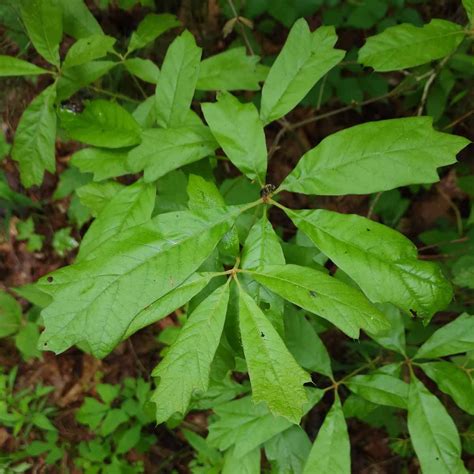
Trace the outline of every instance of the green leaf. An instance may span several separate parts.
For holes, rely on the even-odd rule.
[[[207,127],[203,125],[188,125],[183,127],[160,129],[149,129],[142,132],[142,143],[129,152],[127,162],[130,169],[135,172],[144,170],[144,179],[148,182],[154,181],[171,171],[183,166],[194,162],[213,154],[218,145]]]
[[[471,24],[471,27],[474,23],[474,0],[461,0],[469,20]]]
[[[166,317],[172,313],[178,308],[184,305],[203,289],[207,286],[213,276],[213,273],[204,273],[200,274],[195,274],[191,276],[183,283],[180,286],[159,298],[136,315],[130,324],[123,338],[124,340],[137,331],[157,321]]]
[[[19,163],[21,181],[24,186],[28,188],[32,186],[41,184],[45,170],[55,173],[55,148],[56,126],[56,115],[53,107],[56,96],[55,86],[53,85],[47,88],[33,100],[24,112],[21,118],[16,131],[14,143],[12,150],[12,158]]]
[[[447,56],[455,50],[464,38],[465,33],[460,25],[442,19],[434,19],[420,28],[408,23],[390,27],[379,34],[368,38],[365,44],[359,51],[359,60],[363,65],[372,67],[377,71],[391,71],[414,67]]]
[[[116,150],[96,148],[85,148],[73,154],[71,160],[71,164],[78,168],[82,173],[93,173],[94,177],[94,181],[102,181],[107,179],[129,174],[130,172],[127,166],[127,158],[128,152],[121,150]]]
[[[244,244],[241,259],[241,268],[246,270],[259,268],[264,265],[277,264],[284,264],[285,260],[279,239],[274,230],[265,213],[260,220],[255,223],[250,230]],[[243,274],[242,279],[245,284],[246,291],[251,295],[280,334],[283,335],[284,331],[283,315],[284,305],[282,298],[268,290],[253,279],[249,275]]]
[[[199,73],[199,67],[202,51],[196,44],[193,35],[187,31],[178,36],[173,42],[168,49],[162,67],[156,90],[155,101],[157,120],[158,124],[162,127],[176,127],[182,125],[188,114],[190,107]]]
[[[76,190],[76,195],[79,197],[81,204],[90,209],[93,216],[97,216],[115,194],[121,191],[125,186],[115,181],[106,181],[99,183],[90,183],[81,187]]]
[[[44,74],[50,72],[47,70],[42,68],[21,59],[10,56],[0,55],[0,77],[13,76],[24,76]]]
[[[432,119],[428,117],[412,117],[364,123],[335,133],[326,138],[317,146],[305,154],[281,185],[281,189],[306,194],[328,195],[365,194],[388,190],[410,184],[433,183],[439,181],[436,169],[456,162],[456,154],[470,143],[468,139],[435,131],[432,127]]]
[[[347,380],[346,384],[350,390],[366,400],[379,405],[385,405],[405,409],[407,408],[408,394],[409,385],[395,377],[383,374],[370,374],[368,375],[357,375],[352,377]]]
[[[110,406],[114,400],[118,397],[121,389],[120,385],[105,384],[104,383],[96,385],[96,390],[100,397],[106,404]]]
[[[154,14],[152,13],[145,16],[138,26],[137,30],[132,34],[128,48],[127,54],[138,49],[142,48],[153,41],[165,32],[180,25],[179,20],[174,15],[168,14]]]
[[[65,33],[77,39],[96,34],[103,34],[101,27],[95,18],[85,4],[83,0],[59,0],[61,6],[63,17],[63,27]]]
[[[472,255],[465,255],[459,258],[452,266],[453,282],[455,285],[467,288],[474,289],[474,254]]]
[[[63,71],[57,83],[57,92],[58,100],[62,101],[72,96],[76,92],[94,82],[104,75],[117,65],[117,63],[112,61],[95,61],[78,66],[72,67]]]
[[[276,265],[266,266],[252,273],[252,277],[271,290],[292,303],[320,316],[334,324],[351,338],[358,338],[360,329],[376,332],[388,328],[388,322],[382,313],[368,301],[366,297],[358,290],[318,270],[294,265]]]
[[[294,108],[307,94],[316,83],[344,57],[345,52],[333,48],[337,38],[333,27],[322,27],[311,33],[305,19],[299,19],[293,26],[284,46],[270,70],[262,90],[261,115],[262,121],[266,124],[282,117]]]
[[[50,296],[42,291],[33,284],[27,284],[20,287],[12,288],[12,289],[16,294],[37,306],[43,308],[50,304],[52,300]]]
[[[410,385],[408,405],[408,428],[412,443],[421,465],[422,472],[428,474],[467,473],[461,459],[461,442],[455,424],[438,398],[428,391],[420,381],[413,377]]]
[[[151,60],[138,58],[132,58],[124,61],[123,63],[128,72],[146,82],[157,84],[160,73],[159,68]]]
[[[81,65],[102,57],[111,52],[116,41],[114,38],[103,34],[96,34],[80,39],[73,44],[68,51],[62,66],[65,69]]]
[[[229,297],[229,284],[220,287],[204,300],[191,314],[179,333],[178,338],[170,348],[165,357],[154,370],[152,375],[158,378],[157,387],[151,400],[156,403],[156,415],[157,423],[161,423],[167,420],[175,413],[186,414],[192,396],[197,390],[204,394],[209,386],[211,364],[220,341],[225,319]]]
[[[214,409],[218,419],[210,424],[208,440],[209,444],[223,451],[235,446],[237,455],[244,455],[256,448],[280,432],[284,431],[292,426],[291,422],[284,418],[272,415],[264,404],[254,404],[250,396],[222,404],[218,406]]]
[[[56,431],[55,427],[47,417],[45,414],[41,413],[34,413],[34,414],[31,421],[33,425],[37,427],[42,430],[52,431]]]
[[[108,406],[91,397],[86,397],[83,403],[77,411],[75,415],[76,419],[79,423],[84,424],[88,426],[94,430],[98,427],[109,408]]]
[[[260,474],[261,456],[260,449],[256,449],[247,453],[243,456],[236,456],[235,449],[231,449],[225,453],[224,462],[222,469],[222,474]]]
[[[81,114],[77,114],[66,109],[62,109],[60,115],[62,127],[66,130],[72,139],[94,146],[114,149],[138,144],[141,140],[141,131],[140,127],[133,117],[123,108],[115,102],[111,102],[104,100],[95,100],[88,103],[85,109]]]
[[[289,306],[285,312],[284,323],[285,344],[293,355],[298,363],[306,370],[313,371],[331,377],[333,377],[330,358],[326,348],[313,327],[302,314],[298,314],[298,311],[293,307]]]
[[[53,236],[52,245],[54,249],[59,256],[64,257],[70,251],[78,247],[79,245],[75,238],[71,234],[71,227],[67,227],[59,230],[55,232]]]
[[[381,304],[377,306],[382,313],[386,316],[390,324],[390,328],[377,334],[369,334],[369,336],[382,346],[390,350],[398,352],[403,355],[405,355],[405,328],[402,315],[399,309],[393,305],[389,304]]]
[[[216,206],[225,206],[225,202],[223,197],[214,182],[205,180],[204,178],[198,175],[190,174],[186,191],[189,197],[188,205],[189,209],[195,210],[198,209],[207,209]]]
[[[215,138],[233,164],[237,167],[251,179],[257,179],[262,186],[265,182],[265,177],[267,166],[267,152],[263,125],[258,115],[258,111],[252,103],[243,104],[236,98],[229,93],[219,93],[217,103],[202,103],[203,114]]]
[[[311,449],[311,443],[305,431],[299,426],[293,426],[275,436],[265,443],[265,455],[268,460],[276,463],[277,468],[277,472],[284,474],[301,474]]]
[[[20,0],[20,5],[21,17],[30,39],[38,53],[46,59],[50,63],[56,66],[60,65],[59,50],[59,45],[62,39],[63,30],[62,29],[62,10],[57,0]]]
[[[135,226],[143,224],[150,219],[155,205],[156,190],[155,185],[145,183],[138,181],[132,185],[124,188],[113,197],[105,206],[101,211],[96,219],[89,228],[82,240],[79,252],[76,261],[89,260],[97,255],[100,251],[100,246],[113,237]]]
[[[54,296],[54,302],[42,312],[45,328],[41,338],[40,348],[58,353],[77,343],[85,342],[94,356],[104,358],[123,337],[135,316],[148,306],[184,282],[210,255],[223,235],[227,232],[242,209],[234,207],[197,211],[174,212],[157,216],[152,221],[123,232],[102,245],[94,259],[83,261],[61,269],[40,280],[40,288]]]
[[[457,366],[452,363],[445,361],[425,363],[420,365],[423,370],[438,386],[441,391],[451,396],[457,405],[467,413],[474,416],[474,383],[470,370]]]
[[[22,310],[20,305],[14,297],[4,291],[0,291],[0,338],[6,337],[16,333],[21,326],[21,320]]]
[[[239,315],[242,343],[252,387],[252,397],[255,403],[265,402],[272,413],[283,417],[294,423],[299,423],[303,413],[303,406],[308,401],[303,384],[311,381],[309,375],[298,365],[273,326],[250,296],[243,291],[239,291]]]
[[[258,64],[260,58],[256,55],[250,56],[246,56],[246,47],[236,47],[210,57],[202,61],[200,66],[199,77],[197,82],[196,89],[206,91],[212,91],[217,90],[221,91],[244,90],[260,90],[259,82],[264,80],[266,75],[266,68]]]
[[[122,454],[126,453],[135,447],[139,442],[141,438],[141,425],[137,425],[131,427],[121,434],[118,440],[117,445],[116,454]]]
[[[407,311],[428,318],[437,311],[444,309],[451,299],[452,291],[450,284],[444,277],[439,267],[434,263],[417,260],[417,250],[415,245],[401,234],[383,225],[357,215],[345,215],[326,210],[319,210],[286,211],[296,226],[306,234],[320,250],[353,279],[372,302],[389,302]]]
[[[414,357],[415,359],[426,358],[436,358],[459,353],[468,352],[474,350],[474,316],[464,313],[453,321],[447,324],[436,331],[431,336],[420,348]]]
[[[24,360],[28,360],[32,358],[38,357],[42,356],[40,352],[37,348],[37,344],[39,337],[39,329],[37,324],[33,322],[27,321],[20,329],[15,336],[15,345],[20,352]]]
[[[99,431],[100,435],[105,437],[111,434],[121,425],[129,420],[129,416],[122,410],[118,408],[113,408],[108,410],[106,415],[103,421]]]
[[[304,474],[322,473],[341,474],[348,474],[351,472],[350,465],[350,446],[346,423],[339,399],[336,394],[336,398],[319,431],[310,453],[304,469]]]

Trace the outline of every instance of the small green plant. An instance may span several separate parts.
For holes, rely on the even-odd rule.
[[[11,429],[13,435],[17,441],[19,450],[14,453],[0,457],[0,468],[9,468],[13,472],[24,472],[19,470],[25,463],[15,464],[15,462],[30,456],[37,456],[47,452],[46,460],[47,464],[53,464],[63,457],[63,450],[58,445],[58,435],[57,430],[51,420],[55,413],[55,408],[48,405],[48,394],[53,391],[53,387],[46,387],[40,384],[15,392],[15,382],[17,374],[17,367],[6,374],[0,373],[0,423],[5,427]],[[29,442],[29,436],[33,429],[42,434],[44,441]]]
[[[160,69],[137,52],[180,23],[171,15],[147,15],[122,51],[115,50],[115,39],[105,35],[82,1],[20,1],[20,15],[35,49],[52,67],[47,70],[17,58],[0,56],[0,75],[49,75],[52,81],[25,110],[17,129],[12,150],[24,187],[40,185],[45,171],[55,172],[55,132],[89,146],[75,153],[70,164],[94,179],[73,192],[95,218],[82,239],[75,263],[41,278],[35,287],[53,299],[42,312],[45,329],[38,347],[60,354],[75,344],[100,359],[137,331],[188,305],[184,324],[152,374],[157,384],[152,396],[156,422],[176,426],[190,410],[214,408],[207,440],[185,434],[200,455],[191,466],[193,470],[260,472],[261,448],[281,472],[350,472],[350,446],[345,417],[369,417],[372,406],[407,412],[405,428],[390,427],[394,436],[403,435],[393,449],[404,452],[409,437],[424,473],[464,473],[458,428],[439,399],[420,380],[421,370],[464,410],[472,415],[471,358],[460,355],[474,350],[474,317],[465,314],[435,332],[422,344],[405,344],[405,330],[415,318],[427,326],[434,314],[450,305],[453,289],[438,265],[418,258],[416,246],[396,230],[365,217],[318,209],[291,209],[283,204],[285,193],[325,196],[380,193],[408,185],[436,183],[438,168],[455,163],[457,154],[469,143],[467,139],[435,130],[429,117],[423,116],[431,84],[458,49],[472,40],[473,1],[463,0],[470,23],[467,27],[440,18],[417,27],[412,24],[393,25],[368,39],[357,55],[359,64],[379,72],[404,71],[408,77],[386,97],[425,81],[417,116],[364,123],[336,132],[305,153],[281,183],[267,183],[267,163],[278,151],[278,139],[267,149],[265,128],[281,124],[283,134],[308,122],[289,124],[285,118],[345,56],[345,52],[337,48],[335,27],[324,26],[312,31],[302,18],[293,25],[286,42],[270,68],[260,65],[259,58],[238,47],[205,59],[190,32],[184,30],[170,45]],[[121,462],[121,455],[139,442],[142,417],[114,404],[120,389],[104,384],[97,388],[102,401],[88,397],[77,416],[102,438],[81,444],[78,465],[93,473]],[[115,68],[156,86],[155,94],[139,103],[112,91],[113,100],[94,97],[77,109],[65,101],[86,86],[100,93],[93,83]],[[348,337],[348,342],[361,338],[371,361],[340,377],[334,375],[332,362],[318,334],[335,327]],[[327,392],[332,393],[331,406],[313,444],[299,423]],[[286,243],[270,222],[274,211],[282,213],[297,229],[296,240]],[[220,183],[213,174],[217,161],[230,162],[242,176]],[[64,32],[77,39],[63,58],[58,51]],[[260,91],[257,102],[241,102],[235,91]],[[349,24],[356,25],[366,13],[352,9]],[[403,201],[398,212],[383,218],[393,225],[403,212]],[[190,108],[196,91],[205,98],[195,110]],[[124,185],[114,180],[128,174],[134,184]],[[330,260],[338,269],[331,274],[324,265]],[[433,61],[439,62],[426,72],[416,72]],[[208,91],[218,91],[217,100],[209,99]],[[234,381],[233,373],[251,384]]]
[[[40,235],[35,233],[34,222],[31,216],[26,221],[22,221],[18,222],[17,227],[18,232],[17,237],[18,240],[27,240],[27,249],[31,252],[38,251],[42,249],[43,243],[43,237]]]
[[[77,466],[83,468],[86,473],[102,472],[106,473],[113,469],[123,472],[143,472],[143,467],[138,463],[132,465],[125,460],[123,456],[134,448],[141,452],[146,451],[155,441],[155,436],[141,431],[154,421],[154,411],[149,399],[151,394],[151,385],[142,379],[126,378],[122,385],[100,384],[96,386],[96,390],[101,400],[90,397],[85,398],[84,402],[75,415],[78,422],[87,426],[96,436],[93,440],[81,442],[78,447],[78,455],[74,461]]]
[[[17,348],[25,360],[36,357],[40,357],[41,353],[36,346],[39,338],[39,330],[38,323],[39,313],[38,308],[32,307],[23,317],[22,307],[15,298],[8,293],[0,291],[0,338],[5,337],[13,337]]]

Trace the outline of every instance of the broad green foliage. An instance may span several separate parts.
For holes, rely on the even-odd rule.
[[[459,407],[471,415],[474,415],[474,383],[469,369],[466,369],[445,361],[433,362],[421,364],[423,370],[432,380],[436,382],[440,390],[451,396]]]
[[[124,232],[103,244],[100,253],[92,259],[81,262],[60,270],[52,277],[41,279],[41,286],[54,296],[54,302],[42,313],[47,327],[41,338],[42,346],[58,353],[67,349],[70,345],[81,342],[86,343],[95,356],[104,357],[122,338],[133,319],[142,310],[176,288],[198,268],[210,254],[241,210],[237,208],[231,209],[222,208],[208,211],[172,213],[159,216],[152,221]],[[101,319],[94,318],[91,325],[91,315],[102,314]]]
[[[46,89],[32,101],[25,111],[22,116],[16,132],[14,144],[12,151],[12,158],[19,163],[21,179],[24,186],[28,187],[42,183],[44,170],[55,172],[55,151],[56,117],[53,107],[56,95],[56,90],[54,84]]]
[[[199,65],[202,51],[197,46],[193,36],[186,31],[173,41],[169,48],[163,63],[156,91],[155,99],[156,115],[158,124],[162,127],[176,127],[182,125],[188,113],[194,93],[199,74]]]
[[[269,72],[262,91],[262,101],[260,115],[265,124],[280,118],[294,108],[304,97],[319,79],[323,77],[326,73],[342,60],[345,52],[333,48],[337,38],[333,28],[329,27],[323,27],[311,33],[306,22],[301,18],[294,25],[283,48]]]
[[[158,66],[151,61],[146,59],[136,58],[131,58],[124,61],[123,64],[128,72],[144,81],[149,83],[156,84],[158,80],[160,72]]]
[[[127,52],[130,53],[135,50],[142,48],[153,41],[161,35],[170,29],[179,26],[179,22],[174,15],[168,14],[163,14],[159,15],[155,14],[148,14],[141,22],[131,37]]]
[[[336,398],[319,431],[315,442],[313,445],[303,472],[306,474],[329,472],[336,474],[348,474],[351,472],[350,467],[350,448],[347,428],[340,402],[336,394]]]
[[[0,294],[0,337],[5,337],[16,333],[20,327],[21,323],[21,313],[22,315],[21,307],[17,301],[9,294],[2,291]]]
[[[144,327],[166,317],[178,308],[182,307],[204,288],[210,281],[213,276],[212,273],[205,273],[201,274],[195,274],[190,277],[176,289],[171,291],[160,298],[150,305],[144,308],[141,312],[136,315],[128,328],[124,338],[128,337],[135,332]]]
[[[67,99],[82,88],[87,86],[100,78],[113,69],[118,64],[112,61],[98,60],[64,70],[57,83],[57,94],[58,100],[62,100]]]
[[[465,33],[460,25],[445,20],[435,19],[421,28],[408,24],[404,24],[391,27],[378,35],[369,38],[359,53],[359,61],[364,65],[373,67],[377,71],[390,71],[414,67],[446,56],[453,52],[461,42]]]
[[[105,205],[82,239],[80,250],[76,261],[93,259],[96,254],[95,250],[110,239],[135,226],[146,223],[151,217],[155,202],[155,198],[156,190],[154,185],[143,183],[139,181],[134,184],[121,190],[108,202]]]
[[[258,64],[259,56],[247,56],[244,47],[237,47],[205,59],[201,62],[198,81],[195,87],[199,90],[219,90],[223,91],[242,90],[260,90],[259,82],[264,80],[267,74],[267,69],[263,66]]]
[[[30,38],[36,50],[51,64],[58,66],[60,61],[59,54],[59,45],[61,41],[63,32],[62,19],[62,10],[58,0],[20,0],[20,5],[21,17]]]
[[[94,177],[94,181],[102,181],[111,178],[129,174],[130,171],[127,166],[127,152],[119,149],[118,150],[99,148],[86,148],[74,153],[71,159],[71,164],[78,168],[82,173],[93,173]]]
[[[101,27],[95,18],[82,0],[59,0],[62,11],[62,19],[64,32],[69,35],[77,39],[83,38],[97,34],[103,34]]]
[[[265,402],[273,413],[287,418],[294,423],[298,423],[303,413],[303,407],[307,400],[303,384],[311,381],[309,375],[301,369],[287,349],[281,337],[254,301],[248,294],[240,290],[239,308],[240,328],[243,347],[248,367],[254,402]]]
[[[90,102],[82,113],[78,114],[65,109],[61,110],[60,116],[61,120],[61,125],[68,133],[71,138],[93,146],[108,148],[114,149],[138,144],[141,140],[140,135],[141,131],[139,125],[131,115],[123,108],[116,103],[103,100],[96,100]]]
[[[47,73],[48,71],[42,68],[32,64],[28,62],[14,57],[8,56],[0,55],[0,77],[9,76],[22,76],[37,75]]]
[[[64,60],[62,67],[66,69],[84,64],[104,56],[108,53],[113,50],[113,46],[116,41],[114,38],[101,34],[97,34],[80,39],[71,46]]]
[[[242,398],[225,403],[215,409],[215,413],[219,418],[210,425],[208,440],[209,444],[223,450],[233,447],[236,455],[242,456],[278,435],[285,432],[295,426],[288,419],[272,415],[264,403],[255,404],[250,397],[246,396]],[[304,407],[305,414],[323,397],[323,391],[316,389],[308,389],[307,394],[310,401]]]
[[[443,276],[439,267],[433,263],[418,260],[416,247],[406,238],[399,233],[387,227],[357,215],[344,215],[323,209],[311,211],[286,211],[296,226],[306,233],[319,249],[323,252],[353,279],[361,288],[371,301],[383,303],[389,302],[406,311],[429,319],[435,312],[445,307],[451,299],[452,293],[451,287]]]
[[[219,343],[224,324],[229,296],[229,285],[227,284],[216,290],[199,305],[192,313],[179,334],[177,339],[163,360],[154,371],[152,375],[158,378],[158,387],[154,394],[153,399],[157,406],[157,423],[165,421],[172,415],[177,412],[183,415],[186,413],[191,397],[196,390],[203,393],[208,389],[211,365]],[[195,341],[190,348],[189,341]]]
[[[328,320],[352,338],[358,338],[360,328],[376,333],[389,327],[382,313],[366,299],[362,293],[350,286],[320,271],[294,265],[283,265],[279,266],[265,266],[251,273],[253,277],[260,283],[289,301]]]
[[[409,386],[398,378],[382,374],[375,374],[371,375],[358,375],[350,378],[347,384],[351,391],[363,398],[376,404],[392,406],[404,409],[407,409],[408,391]]]
[[[460,457],[461,451],[460,439],[453,421],[439,400],[425,388],[419,380],[413,377],[410,386],[408,404],[408,428],[412,442],[424,473],[443,474],[448,472],[459,474],[467,472]]]
[[[279,264],[285,264],[285,258],[278,238],[270,222],[265,214],[252,226],[244,243],[241,258],[241,268],[246,270],[258,268],[264,265]],[[284,334],[284,326],[283,317],[284,303],[283,299],[273,292],[269,291],[261,285],[253,278],[244,273],[242,277],[246,290],[255,300],[260,306],[280,334]]]
[[[439,180],[436,168],[454,163],[458,152],[468,145],[469,141],[461,137],[454,136],[433,130],[430,117],[415,117],[371,122],[346,129],[329,136],[318,145],[303,156],[296,167],[281,185],[281,189],[308,194],[328,195],[363,194],[389,190],[404,185],[418,183],[432,183]]]
[[[212,154],[218,145],[207,127],[193,124],[172,128],[147,129],[141,134],[141,144],[133,149],[128,155],[127,162],[130,169],[137,172],[144,170],[144,180],[151,183],[171,171],[187,164],[195,162]]]
[[[473,25],[474,21],[474,1],[472,0],[462,0],[462,3],[466,11],[466,13],[471,24],[471,26]]]
[[[408,430],[423,473],[462,473],[460,435],[442,403],[414,376],[423,373],[464,412],[473,415],[472,361],[474,318],[466,313],[436,330],[421,327],[451,303],[453,291],[440,266],[419,258],[416,246],[395,229],[410,202],[397,187],[438,182],[438,168],[452,164],[468,140],[440,131],[452,127],[439,110],[465,97],[449,98],[460,63],[466,69],[469,30],[446,20],[434,20],[425,26],[383,24],[384,31],[368,39],[359,54],[359,62],[378,71],[395,71],[439,60],[432,70],[408,77],[402,84],[420,83],[410,100],[425,87],[420,112],[425,108],[436,120],[421,116],[374,121],[339,130],[305,153],[278,188],[267,178],[268,159],[279,149],[281,134],[323,117],[317,114],[298,122],[283,118],[299,104],[325,105],[334,90],[361,88],[358,104],[379,85],[385,95],[389,87],[380,74],[362,78],[352,50],[347,63],[340,64],[346,52],[336,49],[336,28],[323,26],[312,32],[304,18],[295,22],[280,53],[261,64],[250,42],[208,57],[188,30],[177,36],[175,15],[148,13],[131,34],[116,39],[106,35],[82,0],[21,0],[21,17],[33,47],[47,62],[0,56],[0,76],[44,76],[47,85],[25,110],[17,128],[11,151],[25,188],[42,184],[44,171],[54,172],[57,116],[60,141],[77,141],[90,147],[70,147],[71,157],[51,200],[70,200],[71,227],[63,223],[49,241],[57,254],[71,257],[78,235],[83,236],[74,263],[45,276],[32,288],[23,286],[16,293],[35,305],[26,316],[10,294],[0,293],[0,337],[13,336],[24,357],[29,343],[38,337],[38,324],[45,324],[38,348],[60,353],[75,345],[101,359],[134,333],[180,309],[178,322],[159,334],[161,360],[155,369],[154,419],[173,427],[191,411],[213,409],[207,440],[190,431],[184,435],[197,451],[193,473],[259,473],[263,448],[273,473],[350,473],[350,447],[345,417],[356,417],[377,427],[384,418],[390,437],[410,446],[402,416],[408,415]],[[88,397],[78,413],[78,420],[112,439],[119,455],[139,444],[142,424],[154,417],[135,408],[118,409],[116,388],[102,384],[96,388],[101,401]],[[281,191],[323,196],[379,193],[369,212],[393,228],[368,218],[315,208],[324,200],[311,200],[307,209],[297,209],[298,199],[287,199]],[[371,28],[386,14],[387,6],[378,0],[360,5],[341,5],[340,23]],[[268,8],[273,18],[285,18],[284,1],[265,6],[246,1],[240,16],[230,18],[224,29],[246,28]],[[299,423],[329,390],[333,403],[311,440]],[[34,252],[44,243],[34,237],[38,216],[22,213],[15,238]],[[108,467],[110,453],[98,440],[81,443],[82,468],[91,456]],[[0,177],[0,199],[16,206],[35,207],[31,200],[11,191],[2,173]],[[333,332],[341,331],[351,359],[331,364]],[[452,269],[457,285],[469,280],[469,255],[462,255]],[[123,81],[134,89],[130,95],[106,89]],[[314,13],[319,4],[314,0],[289,10]],[[340,378],[353,361],[366,358],[368,364]],[[150,385],[132,388],[148,400]],[[390,215],[383,204],[395,200],[398,208]],[[129,427],[132,409],[143,422]],[[281,212],[280,227],[273,228],[274,211]],[[472,0],[462,2],[472,22]],[[441,71],[452,53],[452,69]],[[52,438],[36,449],[55,445]],[[295,210],[283,206],[280,201],[294,203]],[[3,143],[1,159],[10,148]]]
[[[416,354],[414,358],[434,358],[466,352],[474,350],[474,316],[464,313],[452,322],[437,330],[421,347]]]
[[[263,125],[258,115],[258,111],[253,104],[243,104],[229,93],[220,93],[216,103],[210,103],[202,104],[203,113],[213,135],[232,163],[251,179],[257,179],[260,184],[264,184],[267,162],[267,153]]]
[[[311,448],[311,443],[305,431],[300,426],[292,426],[292,427],[275,436],[265,443],[265,454],[267,459],[275,462],[278,467],[279,472],[290,473],[294,472],[299,473],[303,471],[303,467]]]

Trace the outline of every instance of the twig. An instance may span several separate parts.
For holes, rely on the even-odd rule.
[[[312,117],[302,120],[291,125],[291,129],[299,128],[308,124],[328,118],[353,109],[360,106],[361,107],[389,98],[393,96],[398,95],[399,91],[393,91],[374,98],[371,98],[361,102],[354,101],[352,104],[330,111],[329,112]]]
[[[123,94],[110,92],[106,90],[93,86],[88,86],[88,88],[98,93],[103,93],[101,94],[107,95],[116,99],[120,99],[134,103],[140,103],[141,101],[132,98]]]
[[[247,36],[247,31],[246,33],[245,27],[240,20],[240,16],[237,11],[233,2],[233,0],[227,0],[230,7],[238,25],[242,34],[243,39],[250,54],[254,57],[255,53]]]
[[[449,244],[462,243],[466,242],[469,240],[467,236],[464,237],[447,241],[444,241],[433,244],[420,247],[418,249],[419,252],[422,251],[438,247],[438,246],[443,245]]]
[[[419,107],[418,108],[417,115],[420,116],[424,113],[423,112],[428,96],[430,90],[433,83],[437,76],[437,73],[433,72],[429,77],[425,84],[423,91],[422,96]]]
[[[373,213],[375,208],[383,192],[378,192],[374,198],[371,204],[367,214],[367,218],[370,219],[371,219]]]
[[[328,75],[327,73],[323,78],[321,84],[318,96],[317,104],[316,105],[316,109],[317,111],[320,110],[321,106],[322,99]]]
[[[456,205],[440,186],[437,186],[436,189],[438,192],[449,205],[452,209],[455,215],[456,219],[457,228],[459,236],[463,236],[463,226],[461,213],[459,209]]]
[[[436,78],[439,74],[443,68],[452,56],[452,52],[451,54],[445,57],[434,69],[429,76],[425,84],[423,91],[422,96],[419,107],[417,113],[418,116],[422,116],[424,108],[426,104],[430,90]]]
[[[443,128],[443,130],[445,130],[453,127],[467,118],[473,114],[474,114],[474,109],[472,109],[457,119],[456,119],[452,122]]]

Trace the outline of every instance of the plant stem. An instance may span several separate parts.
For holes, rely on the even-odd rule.
[[[239,20],[240,15],[239,15],[235,6],[233,2],[233,0],[227,0],[230,7],[235,18],[236,18],[236,22],[239,26],[243,39],[250,54],[253,56],[255,55],[254,51],[248,38],[247,33],[245,27]]]

